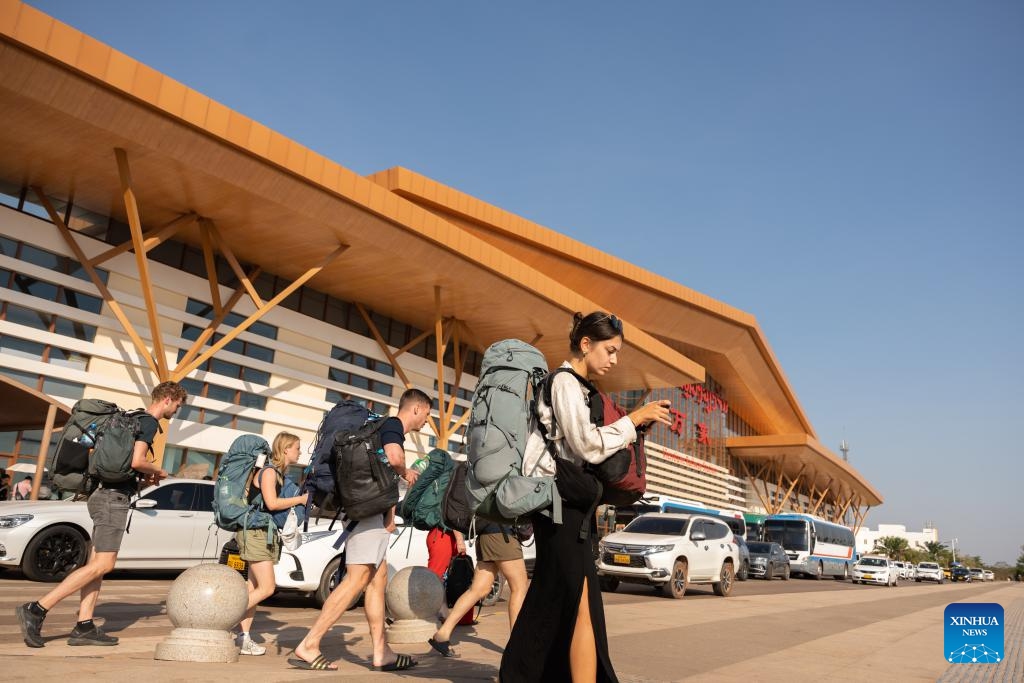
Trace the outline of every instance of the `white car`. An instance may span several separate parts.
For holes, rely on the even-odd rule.
[[[916,576],[915,581],[920,582],[925,580],[934,581],[940,584],[944,583],[945,577],[943,570],[936,562],[922,562],[917,565],[916,572]]]
[[[853,566],[852,577],[853,583],[870,583],[888,586],[894,586],[898,585],[899,571],[894,562],[887,557],[875,556],[863,556]]]
[[[721,520],[697,514],[651,513],[638,516],[622,530],[605,536],[600,542],[597,568],[603,590],[614,591],[621,582],[646,584],[662,588],[666,595],[678,599],[683,598],[689,584],[712,584],[716,594],[725,597],[731,593],[739,561],[739,551],[730,528]]]
[[[303,542],[294,552],[283,548],[280,559],[275,566],[275,581],[279,591],[304,593],[312,597],[318,606],[322,605],[344,574],[344,542],[335,547],[344,528],[340,519],[332,524],[331,517],[317,519],[315,515],[310,521],[308,531],[302,534]],[[396,517],[399,525],[392,534],[387,554],[389,576],[408,566],[426,566],[428,561],[426,538],[428,532],[401,525],[401,517]],[[484,604],[493,604],[501,594],[505,584],[504,577],[499,574]],[[535,558],[535,546],[532,540],[523,546],[524,558],[529,569]],[[242,570],[245,566],[237,555],[228,555],[228,564]],[[475,561],[475,543],[472,539],[467,542],[467,554]]]
[[[984,581],[995,581],[994,573],[990,570],[983,570]]]
[[[115,569],[185,569],[205,561],[215,561],[224,542],[233,535],[213,525],[212,501],[214,493],[213,482],[202,480],[168,479],[158,485],[147,487],[131,504],[128,529],[117,557]],[[86,561],[91,540],[92,524],[85,501],[45,501],[0,502],[0,567],[20,568],[28,580],[57,582]]]

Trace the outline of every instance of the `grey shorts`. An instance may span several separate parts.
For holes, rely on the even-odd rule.
[[[93,549],[97,552],[119,552],[125,531],[129,510],[130,494],[125,490],[113,488],[97,488],[89,497],[87,507],[93,523],[93,531],[92,535]]]
[[[360,520],[346,541],[345,548],[345,561],[347,565],[358,564],[364,564],[378,567],[384,559],[390,539],[390,533],[383,527],[383,515]]]

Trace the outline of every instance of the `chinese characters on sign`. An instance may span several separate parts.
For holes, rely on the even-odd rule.
[[[702,406],[703,412],[709,414],[716,410],[720,410],[724,415],[728,414],[728,403],[713,392],[698,384],[693,384],[679,387],[685,399]],[[669,431],[681,438],[686,437],[686,426],[687,414],[673,408],[669,410],[672,417],[672,423],[669,427]],[[697,444],[711,444],[711,436],[706,422],[694,422],[694,435]]]

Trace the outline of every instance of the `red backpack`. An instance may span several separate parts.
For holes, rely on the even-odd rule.
[[[587,465],[587,469],[593,472],[603,485],[603,491],[600,502],[618,507],[630,506],[641,498],[646,491],[646,458],[644,450],[644,432],[638,429],[636,441],[614,454],[598,465]],[[610,396],[601,392],[587,380],[568,368],[560,368],[553,371],[552,375],[559,372],[570,372],[583,386],[587,392],[592,422],[599,427],[611,424],[627,415],[627,411],[614,402]],[[550,392],[544,396],[550,406]]]

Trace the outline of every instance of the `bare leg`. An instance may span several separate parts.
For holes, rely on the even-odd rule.
[[[394,653],[386,643],[384,630],[385,608],[385,595],[387,580],[387,562],[382,562],[376,569],[366,591],[364,599],[364,610],[369,628],[373,652],[372,657],[372,665],[378,666],[395,661],[396,657]]]
[[[573,683],[588,683],[596,680],[597,670],[597,653],[589,607],[587,579],[584,577],[583,586],[576,622],[570,647],[570,667]]]
[[[248,588],[248,601],[247,610],[240,623],[241,631],[250,632],[257,606],[264,600],[272,595],[276,587],[274,576],[273,562],[267,560],[251,563],[249,567]]]
[[[347,573],[325,602],[316,621],[303,639],[295,649],[295,655],[308,662],[313,661],[320,653],[320,644],[323,637],[360,594],[370,583],[374,566],[362,564],[347,565]]]
[[[113,569],[117,556],[117,552],[100,552],[92,551],[87,563],[70,574],[65,579],[42,598],[38,603],[45,609],[51,609],[64,599],[74,593],[81,590],[81,601],[78,620],[87,620],[92,618],[103,577]]]
[[[520,559],[497,562],[498,571],[505,576],[510,588],[510,595],[508,607],[508,613],[511,631],[523,604],[529,584],[524,559]]]
[[[476,564],[474,576],[470,588],[463,593],[451,609],[447,618],[440,628],[435,633],[433,639],[439,642],[446,642],[450,639],[452,631],[464,614],[474,606],[477,602],[488,594],[493,584],[496,570],[494,562],[482,561]]]

